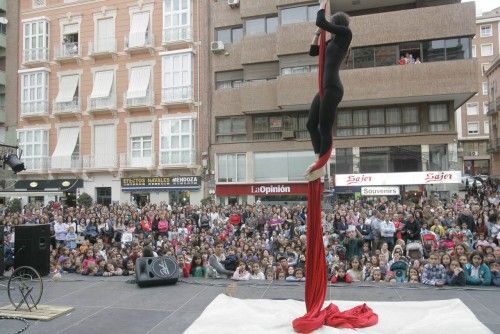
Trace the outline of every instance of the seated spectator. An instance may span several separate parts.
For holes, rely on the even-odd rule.
[[[334,274],[331,279],[331,283],[334,284],[339,282],[352,283],[352,279],[350,275],[346,273],[344,268],[340,267],[341,268],[336,268],[336,272]]]
[[[236,270],[233,274],[232,279],[235,280],[245,280],[245,281],[250,279],[250,273],[247,269],[247,266],[245,262],[241,261],[239,261],[238,266]]]
[[[491,273],[487,265],[483,263],[483,255],[477,251],[473,251],[469,256],[469,262],[464,267],[465,276],[467,285],[491,285]]]
[[[382,275],[381,271],[379,267],[374,267],[371,272],[371,274],[368,280],[374,282],[378,283],[382,281]]]
[[[206,267],[203,265],[202,258],[199,254],[195,254],[192,259],[191,263],[190,272],[191,276],[196,277],[205,277],[206,275]]]
[[[430,255],[429,259],[429,263],[424,266],[422,277],[422,283],[427,285],[440,286],[444,285],[446,278],[446,273],[445,269],[443,265],[439,264],[439,255],[435,252]]]
[[[410,268],[408,278],[408,282],[411,283],[420,283],[420,277],[418,271],[414,268]]]
[[[251,266],[251,272],[252,270],[250,277],[251,280],[264,280],[265,278],[264,274],[261,270],[260,266],[258,262],[254,262]]]
[[[223,244],[219,242],[215,244],[215,249],[214,254],[210,255],[209,259],[208,261],[209,265],[207,269],[207,277],[217,278],[228,277],[226,276],[232,277],[234,272],[226,269],[223,264],[226,258],[224,251]]]
[[[350,264],[350,268],[347,272],[347,274],[351,277],[353,282],[359,282],[364,280],[362,267],[358,257],[354,256],[351,260]]]
[[[452,260],[450,263],[449,269],[447,270],[446,283],[448,285],[450,285],[465,286],[466,282],[465,275],[460,263],[458,260]]]
[[[497,260],[490,265],[492,278],[492,285],[497,286],[497,287],[500,286],[500,259],[498,260]]]

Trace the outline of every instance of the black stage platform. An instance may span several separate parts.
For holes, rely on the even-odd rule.
[[[40,334],[55,334],[59,333],[78,334],[100,333],[151,334],[182,333],[203,311],[208,304],[218,295],[225,292],[228,285],[235,282],[229,280],[187,279],[179,281],[176,285],[141,289],[137,285],[129,283],[130,277],[97,278],[70,274],[64,275],[61,281],[44,280],[44,293],[41,304],[74,306],[74,311],[49,322],[30,321],[30,326],[25,333]],[[417,301],[459,298],[474,312],[478,319],[495,333],[500,333],[500,289],[492,287],[488,288],[435,288],[422,286],[412,287],[406,285],[384,284],[374,285],[366,284],[358,284],[329,286],[327,300],[379,301]],[[252,281],[238,282],[234,292],[234,297],[247,299],[304,299],[304,283],[275,283]],[[22,327],[22,323],[10,320],[0,320],[0,334],[14,333]],[[8,298],[5,290],[0,290],[0,306],[8,304]],[[437,314],[436,321],[440,321]]]

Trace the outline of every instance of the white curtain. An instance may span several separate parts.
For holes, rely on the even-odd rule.
[[[104,125],[94,125],[94,161],[95,167],[116,167],[116,148],[115,125],[113,124],[108,124]]]

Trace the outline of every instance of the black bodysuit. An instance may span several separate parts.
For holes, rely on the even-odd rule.
[[[331,24],[326,20],[324,9],[320,9],[317,14],[316,25],[320,28],[335,35],[334,39],[327,42],[323,77],[323,99],[317,93],[312,103],[307,124],[307,127],[311,137],[313,147],[315,153],[321,156],[326,153],[332,143],[332,130],[337,108],[343,96],[343,87],[339,73],[341,65],[348,51],[352,38],[352,33],[350,29],[344,26]],[[311,45],[309,55],[314,56],[319,55],[319,45]]]

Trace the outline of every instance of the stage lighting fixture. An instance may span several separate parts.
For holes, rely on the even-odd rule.
[[[19,158],[16,154],[9,154],[4,156],[4,165],[6,165],[10,167],[13,171],[13,172],[17,174],[17,173],[22,171],[26,169],[25,168],[24,164]]]

